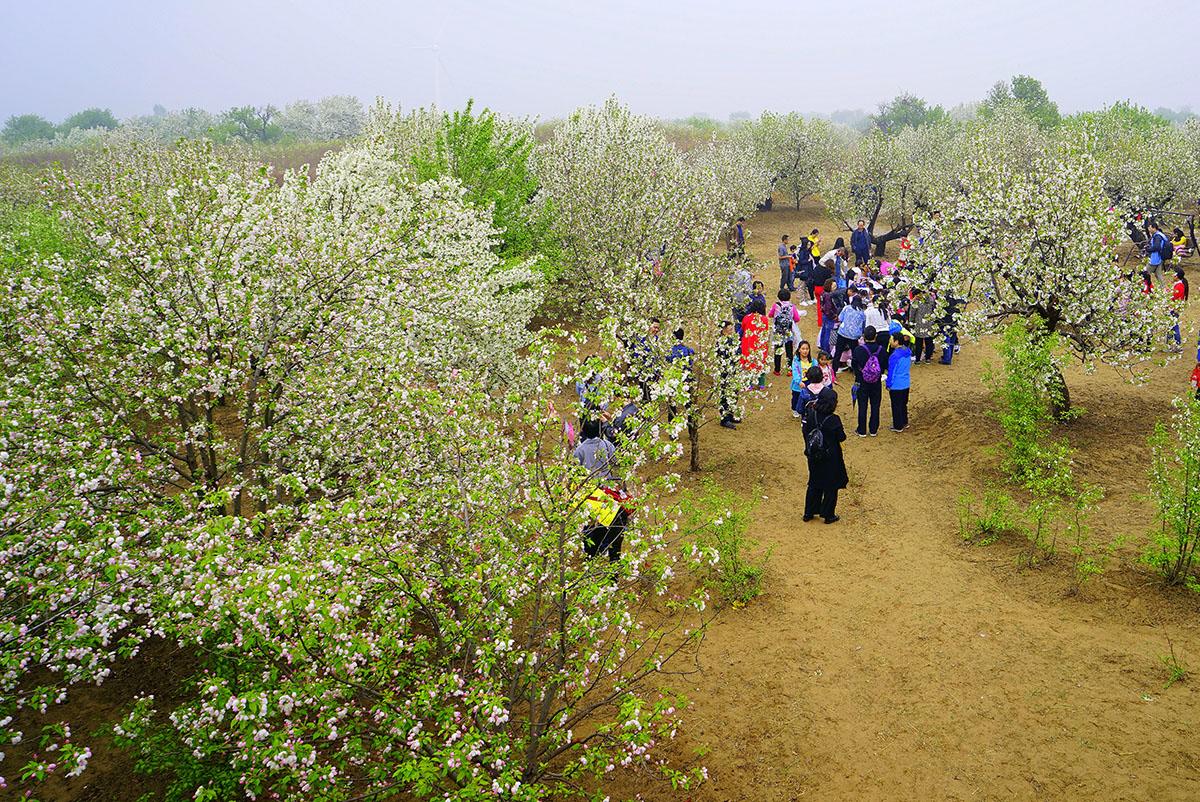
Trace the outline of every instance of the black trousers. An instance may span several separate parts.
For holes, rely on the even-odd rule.
[[[916,337],[913,352],[915,361],[930,361],[934,350],[934,342],[933,337]]]
[[[899,390],[889,390],[889,394],[891,403],[892,427],[896,429],[904,429],[908,424],[908,410],[909,388]]]
[[[805,503],[804,517],[809,518],[818,515],[829,521],[834,515],[839,491],[835,489],[822,489],[809,484],[807,488]]]
[[[790,339],[781,345],[777,344],[774,348],[774,372],[778,374],[781,370],[781,359],[783,355],[780,350],[786,352],[787,364],[791,365],[794,352],[794,342]]]
[[[876,434],[879,427],[880,409],[882,393],[882,382],[860,384],[857,395],[858,415],[858,425],[857,434]],[[870,415],[868,424],[868,406]]]
[[[584,529],[584,550],[588,557],[596,557],[606,552],[611,563],[619,560],[623,539],[623,533],[628,521],[628,513],[622,508],[609,527],[596,524],[591,525]]]
[[[737,397],[736,392],[729,390],[722,390],[720,395],[719,408],[722,421],[727,421],[732,422],[736,415]]]
[[[841,356],[847,351],[853,352],[853,350],[857,345],[857,338],[853,339],[847,338],[837,334],[835,348],[833,356],[833,366],[835,371],[842,371]]]

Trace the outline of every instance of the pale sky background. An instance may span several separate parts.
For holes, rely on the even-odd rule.
[[[504,113],[551,118],[614,94],[638,111],[666,118],[702,112],[724,120],[730,112],[874,110],[878,103],[906,90],[947,107],[982,98],[993,83],[1019,72],[1039,77],[1066,113],[1127,98],[1146,106],[1200,107],[1200,47],[1194,40],[1200,9],[1198,0],[1167,0],[1145,6],[1104,0],[860,0],[856,2],[559,0],[394,0],[0,0],[0,120],[17,113],[36,112],[56,122],[85,106],[110,107],[119,118],[149,113],[156,102],[174,110],[192,105],[218,112],[236,104],[260,105],[335,94],[354,94],[369,104],[377,95],[411,108],[434,100],[434,44],[438,49],[441,106],[458,107],[469,98]],[[1164,35],[1175,37],[1176,46],[1164,47]]]

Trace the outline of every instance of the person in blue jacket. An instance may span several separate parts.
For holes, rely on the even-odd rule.
[[[891,404],[892,421],[891,432],[903,432],[908,426],[908,403],[911,380],[910,370],[912,359],[912,354],[909,338],[903,334],[897,334],[893,339],[894,347],[888,358],[886,382]]]
[[[1146,247],[1149,258],[1149,266],[1156,282],[1162,284],[1165,279],[1165,268],[1173,256],[1173,247],[1166,235],[1161,231],[1157,221],[1150,221],[1148,225],[1149,239]]]
[[[869,260],[871,239],[870,233],[865,229],[865,220],[860,219],[857,223],[857,227],[851,236],[851,249],[855,257],[855,267],[859,267],[867,264]]]

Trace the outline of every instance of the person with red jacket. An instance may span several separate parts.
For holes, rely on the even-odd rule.
[[[742,320],[741,363],[743,371],[758,377],[751,389],[765,389],[767,364],[770,342],[769,323],[766,313],[765,300],[756,298],[751,301]]]
[[[1181,307],[1188,300],[1189,286],[1182,267],[1176,267],[1175,272],[1175,281],[1172,288],[1172,300],[1176,303],[1176,308],[1172,310],[1171,314],[1175,319],[1172,331],[1174,342],[1170,350],[1174,352],[1182,351],[1181,342],[1181,334],[1179,320]]]

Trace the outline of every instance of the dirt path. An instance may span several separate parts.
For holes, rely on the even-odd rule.
[[[693,704],[675,759],[696,762],[695,748],[705,749],[710,779],[694,800],[895,799],[1064,799],[1155,800],[1200,798],[1200,678],[1163,690],[1167,634],[1194,670],[1200,670],[1200,605],[1186,594],[1165,592],[1133,564],[1138,544],[1121,549],[1107,573],[1077,596],[1067,595],[1069,571],[1060,565],[1024,572],[1015,569],[1016,544],[970,547],[958,544],[955,502],[961,489],[979,489],[996,471],[988,447],[998,440],[998,428],[984,414],[987,394],[978,377],[991,347],[971,343],[952,366],[914,367],[911,431],[893,435],[885,399],[880,436],[845,443],[852,485],[839,501],[840,523],[800,522],[806,472],[798,423],[789,416],[787,376],[773,377],[769,395],[736,432],[715,429],[708,437],[709,470],[725,485],[759,499],[749,534],[773,548],[766,593],[747,608],[723,613],[702,646],[701,672],[685,681]],[[1068,375],[1074,396],[1090,413],[1070,428],[1084,478],[1105,485],[1108,494],[1096,521],[1100,536],[1141,535],[1147,526],[1147,507],[1139,500],[1149,456],[1143,444],[1154,418],[1165,414],[1169,397],[1185,385],[1191,362],[1175,362],[1143,388],[1123,384],[1110,373]],[[779,222],[801,232],[802,215],[777,213],[755,221],[759,230]],[[846,422],[853,418],[846,387],[839,410]]]

